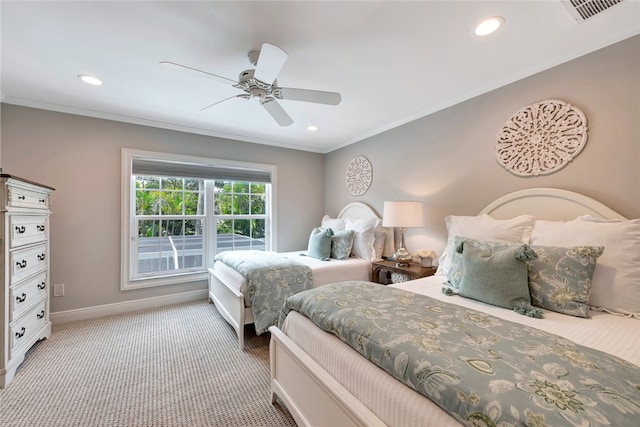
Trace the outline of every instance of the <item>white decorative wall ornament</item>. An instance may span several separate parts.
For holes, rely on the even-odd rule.
[[[562,101],[551,99],[532,104],[516,112],[504,125],[497,135],[495,150],[497,161],[511,173],[521,176],[534,176],[550,174],[562,168],[580,153],[587,141],[587,121],[583,112],[578,108]]]
[[[345,176],[346,180],[346,185],[351,194],[355,196],[360,196],[366,193],[372,182],[372,165],[366,157],[362,156],[357,156],[351,160],[346,170]]]

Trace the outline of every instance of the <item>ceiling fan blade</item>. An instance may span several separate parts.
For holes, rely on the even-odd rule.
[[[260,52],[256,66],[254,78],[270,85],[274,82],[288,58],[288,54],[281,48],[272,44],[267,43],[263,43]]]
[[[291,118],[282,107],[275,99],[265,99],[261,104],[265,109],[274,119],[280,126],[288,126],[294,122]]]
[[[238,84],[238,82],[234,80],[221,76],[201,70],[191,67],[179,64],[169,61],[159,61],[160,65],[173,69],[184,70],[184,69],[197,72],[214,78],[223,80],[227,83]]]
[[[216,102],[200,109],[200,111],[203,111],[221,103],[234,98],[239,98],[244,97],[249,95],[236,95],[238,96],[233,96]]]
[[[341,94],[334,92],[319,91],[303,89],[287,88],[279,88],[274,91],[274,96],[279,99],[290,100],[323,104],[332,105],[338,105],[341,101]]]

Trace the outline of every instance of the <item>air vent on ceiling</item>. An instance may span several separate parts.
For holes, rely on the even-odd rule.
[[[562,1],[574,18],[578,21],[584,21],[625,0],[562,0]]]

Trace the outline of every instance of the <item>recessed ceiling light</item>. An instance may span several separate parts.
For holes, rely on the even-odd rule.
[[[494,32],[504,24],[504,18],[498,16],[494,16],[483,20],[476,26],[474,30],[474,34],[478,36],[485,36],[490,34]]]
[[[312,132],[314,132],[318,130],[318,127],[311,125],[307,127],[307,131],[308,130]]]
[[[98,86],[102,85],[102,81],[99,79],[93,76],[80,74],[77,77],[87,84]]]

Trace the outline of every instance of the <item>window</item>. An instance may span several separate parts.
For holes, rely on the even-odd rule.
[[[154,277],[160,274],[167,274],[179,272],[201,271],[205,265],[205,243],[203,237],[206,231],[204,210],[205,188],[205,181],[201,179],[191,179],[180,177],[140,176],[132,175],[135,182],[135,204],[133,239],[135,260],[133,266],[132,278]]]
[[[206,279],[207,268],[212,265],[214,254],[227,250],[271,250],[275,209],[272,203],[276,166],[236,162],[123,149],[122,163],[123,175],[123,264],[122,289],[132,289]]]
[[[216,253],[227,250],[266,250],[267,244],[266,240],[267,218],[267,185],[263,183],[257,183],[215,180],[214,185],[214,215],[216,219]]]

